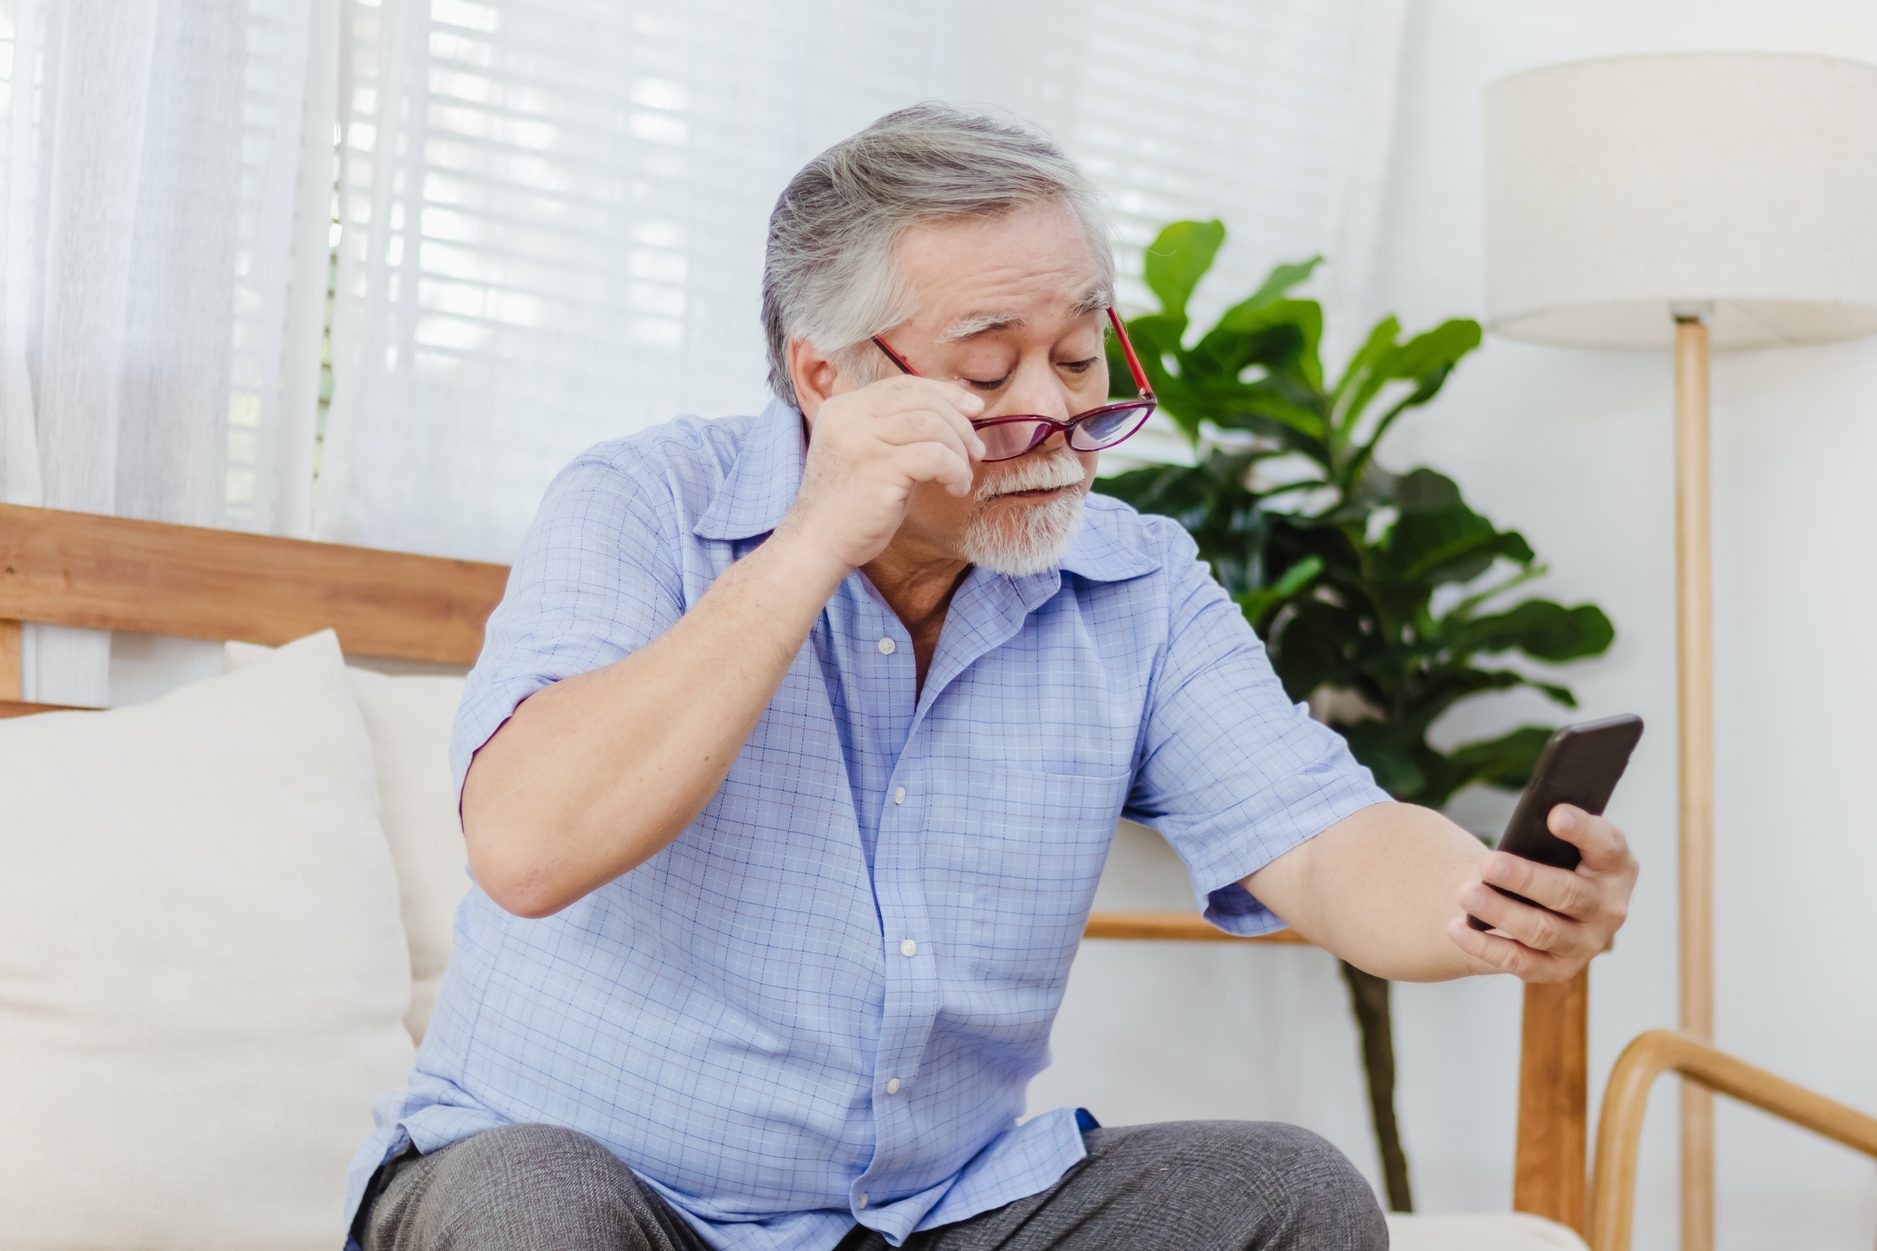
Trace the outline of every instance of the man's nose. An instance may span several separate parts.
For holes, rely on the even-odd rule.
[[[1031,454],[1042,454],[1045,459],[1049,458],[1062,451],[1066,444],[1068,436],[1061,430],[1053,430],[1041,443],[1030,449]]]
[[[1022,365],[1005,396],[1005,412],[1011,415],[1037,415],[1065,421],[1071,413],[1072,392],[1047,362],[1036,366]]]

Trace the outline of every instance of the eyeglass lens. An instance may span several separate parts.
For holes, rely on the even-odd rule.
[[[1137,430],[1151,410],[1149,405],[1125,405],[1104,410],[1076,423],[1070,432],[1069,445],[1076,450],[1093,451],[1112,446],[1124,440]],[[986,446],[985,462],[1007,459],[1024,454],[1045,440],[1057,427],[1047,422],[1031,421],[1009,421],[975,427]]]

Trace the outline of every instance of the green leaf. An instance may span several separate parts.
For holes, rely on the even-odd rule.
[[[1380,439],[1405,410],[1424,404],[1437,395],[1455,364],[1482,342],[1479,323],[1463,319],[1450,320],[1397,346],[1393,338],[1399,327],[1394,318],[1386,318],[1374,328],[1368,341],[1357,351],[1332,397],[1330,412],[1338,440],[1349,441],[1368,406],[1389,382],[1406,381],[1412,384],[1407,394],[1390,408],[1369,435],[1365,446],[1351,462],[1350,476],[1356,477],[1371,458]]]
[[[1488,670],[1466,667],[1450,667],[1432,671],[1416,684],[1412,692],[1411,707],[1404,709],[1399,718],[1402,730],[1418,737],[1425,734],[1434,722],[1451,707],[1463,699],[1489,691],[1511,689],[1526,684],[1527,680],[1517,672]]]
[[[1223,379],[1189,380],[1182,384],[1179,403],[1187,417],[1197,420],[1200,415],[1222,429],[1244,430],[1275,440],[1286,449],[1304,454],[1327,468],[1327,452],[1320,412],[1281,380],[1268,378],[1249,383]]]
[[[1378,786],[1402,802],[1418,802],[1428,785],[1425,763],[1429,754],[1418,741],[1401,735],[1385,721],[1369,720],[1336,727],[1343,735],[1356,759],[1371,771]]]
[[[1425,404],[1438,394],[1457,360],[1478,346],[1482,334],[1478,323],[1465,320],[1452,320],[1386,353],[1362,388],[1361,393],[1337,421],[1337,434],[1345,439],[1351,436],[1364,408],[1387,381],[1405,379],[1415,383],[1409,392],[1386,411],[1344,471],[1347,481],[1358,482],[1387,431],[1407,409]]]
[[[1450,478],[1434,470],[1422,467],[1400,476],[1392,502],[1404,513],[1422,512],[1431,513],[1439,512],[1463,505],[1463,500],[1457,484]]]
[[[1535,599],[1524,601],[1507,612],[1474,618],[1456,623],[1447,632],[1448,643],[1459,653],[1519,650],[1537,659],[1559,662],[1602,653],[1612,642],[1615,633],[1608,617],[1592,604],[1568,608],[1551,601]]]
[[[1191,373],[1203,372],[1236,380],[1256,366],[1270,375],[1292,378],[1306,386],[1313,404],[1320,403],[1321,369],[1318,351],[1322,327],[1322,309],[1315,301],[1285,299],[1252,306],[1248,301],[1227,311],[1193,348],[1186,359]],[[1315,424],[1322,426],[1320,413]]]
[[[1176,465],[1156,465],[1102,478],[1099,483],[1103,493],[1122,500],[1140,511],[1168,516],[1189,531],[1202,527],[1213,505],[1214,486],[1201,468]]]
[[[1395,348],[1400,326],[1398,319],[1391,315],[1377,322],[1362,346],[1353,354],[1331,395],[1331,411],[1336,417],[1339,428],[1346,429],[1354,420],[1345,416],[1349,409],[1351,391],[1372,377],[1381,363]]]
[[[1292,700],[1304,700],[1320,686],[1341,684],[1353,671],[1355,661],[1363,651],[1363,622],[1360,614],[1321,599],[1308,599],[1300,603],[1268,644],[1275,669]]]
[[[1579,706],[1573,692],[1564,686],[1526,678],[1523,685],[1540,692],[1553,702],[1567,708],[1574,709]]]
[[[1248,591],[1237,597],[1240,607],[1254,627],[1261,627],[1275,610],[1304,591],[1324,569],[1324,563],[1319,557],[1310,556],[1292,565],[1273,585]]]
[[[1460,359],[1478,347],[1483,339],[1480,324],[1470,319],[1451,319],[1436,327],[1416,336],[1395,350],[1387,362],[1392,377],[1424,382],[1437,377],[1444,378]]]
[[[1513,531],[1500,532],[1486,519],[1465,506],[1453,481],[1429,469],[1418,469],[1398,479],[1394,500],[1401,513],[1377,546],[1377,572],[1396,583],[1423,586],[1430,590],[1437,583],[1470,580],[1485,572],[1496,558],[1504,557],[1525,565],[1533,560],[1533,553],[1521,535]]]
[[[1280,264],[1273,268],[1263,283],[1254,294],[1235,306],[1233,310],[1258,308],[1272,301],[1306,280],[1323,261],[1323,257],[1319,255],[1302,262]]]
[[[1144,255],[1144,279],[1169,314],[1184,321],[1188,301],[1199,280],[1209,269],[1225,237],[1225,228],[1220,220],[1176,222],[1163,229]]]
[[[1466,780],[1516,790],[1525,785],[1545,743],[1553,732],[1553,727],[1525,726],[1493,739],[1474,742],[1456,748],[1448,753],[1448,759],[1466,775]]]
[[[1470,617],[1478,607],[1520,585],[1548,572],[1549,567],[1542,564],[1532,564],[1516,571],[1504,579],[1466,597],[1454,604],[1442,618],[1440,628],[1445,630]]]

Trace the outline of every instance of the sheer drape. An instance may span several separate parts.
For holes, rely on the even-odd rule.
[[[322,312],[330,174],[331,83],[336,59],[336,18],[326,5],[295,0],[12,0],[0,4],[0,201],[5,207],[0,266],[0,493],[9,502],[211,525],[305,532]],[[27,696],[48,701],[105,704],[109,639],[90,632],[29,628],[24,652]],[[320,189],[311,253],[295,266],[295,212],[305,177]],[[303,148],[308,104],[315,108],[317,144]]]
[[[1048,129],[1113,195],[1126,274],[1160,225],[1180,216],[1224,217],[1234,236],[1194,309],[1201,317],[1249,291],[1269,263],[1327,252],[1337,262],[1321,289],[1332,302],[1361,290],[1391,121],[1400,18],[1396,0],[1169,1],[1093,0],[1015,5],[977,0],[938,8],[817,0],[792,5],[564,0],[347,0],[341,103],[341,257],[333,328],[336,383],[317,493],[315,531],[343,541],[507,560],[553,471],[587,444],[686,412],[749,412],[764,402],[757,296],[767,212],[787,178],[813,153],[891,109],[923,97],[1006,107]],[[1123,303],[1145,295],[1130,282]]]
[[[1234,236],[1194,307],[1201,318],[1246,291],[1270,263],[1326,251],[1335,262],[1319,289],[1332,304],[1362,290],[1393,111],[1400,0],[1058,1],[1017,6],[972,0],[938,10],[827,0],[780,6],[640,0],[0,0],[0,292],[0,493],[19,502],[328,537],[413,550],[507,559],[553,471],[587,444],[685,412],[750,412],[764,400],[756,301],[767,212],[784,181],[814,152],[889,110],[925,96],[1010,110],[1049,129],[1112,194],[1125,276],[1159,225],[1178,216],[1223,216]],[[28,689],[40,698],[103,703],[105,641],[61,631],[28,632]],[[332,330],[336,385],[322,449],[315,428],[337,128],[340,229]],[[1130,454],[1177,455],[1178,446],[1143,434]],[[1146,294],[1124,279],[1124,305]]]

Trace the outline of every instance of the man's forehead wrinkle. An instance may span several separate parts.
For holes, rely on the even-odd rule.
[[[939,342],[946,343],[963,341],[991,332],[1010,329],[1022,330],[1029,323],[1023,318],[1011,313],[981,312],[967,315],[952,322],[939,336]],[[1105,309],[1110,304],[1110,297],[1105,288],[1099,286],[1090,289],[1070,306],[1070,317],[1077,319]]]
[[[1021,318],[1010,314],[978,313],[954,321],[940,336],[940,341],[948,343],[966,340],[990,332],[1007,329],[1022,329],[1027,323]]]

